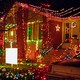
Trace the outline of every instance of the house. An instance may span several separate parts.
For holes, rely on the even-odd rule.
[[[64,41],[63,47],[62,45],[61,48],[67,48],[72,45],[74,44],[75,45],[79,45],[80,35],[79,36],[80,32],[80,17],[74,17],[62,18],[54,16],[48,9],[42,8],[37,6],[29,5],[22,3],[20,3],[16,2],[8,12],[6,15],[4,22],[3,20],[3,25],[5,30],[3,34],[4,36],[3,41],[4,39],[4,44],[1,46],[4,46],[4,49],[9,48],[18,48],[18,59],[30,59],[34,60],[38,59],[36,58],[39,53],[35,53],[39,51],[37,50],[43,49],[47,50],[52,47],[54,48],[52,49],[56,49],[59,48],[59,47]],[[69,42],[69,38],[73,38],[71,37],[75,38],[71,41],[73,42]],[[66,39],[67,39],[67,42],[64,42]]]

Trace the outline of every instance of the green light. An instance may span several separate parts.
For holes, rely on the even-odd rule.
[[[30,63],[30,66],[32,66],[32,63]]]
[[[0,48],[0,57],[2,54],[2,50]]]
[[[37,66],[39,64],[35,63],[34,62],[33,66]]]
[[[27,31],[30,35],[32,32],[32,28],[30,26],[27,30]]]
[[[32,66],[32,63],[27,63],[27,66]]]
[[[17,25],[18,24],[7,24],[5,25],[6,29],[8,27],[13,27]]]

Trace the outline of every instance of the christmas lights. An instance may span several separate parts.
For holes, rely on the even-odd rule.
[[[12,16],[13,20],[12,19],[12,23],[7,23],[5,26],[5,27],[7,30],[11,28],[11,29],[14,28],[15,28],[16,32],[18,32],[20,32],[21,35],[19,37],[19,33],[17,35],[16,34],[16,39],[18,39],[17,41],[19,45],[18,44],[19,50],[19,52],[23,55],[27,55],[26,52],[29,53],[30,56],[34,56],[31,54],[35,54],[36,49],[37,51],[39,48],[39,43],[42,44],[42,52],[45,53],[44,55],[50,51],[51,49],[52,51],[53,46],[52,48],[53,42],[53,37],[55,37],[51,35],[53,35],[52,30],[51,30],[53,26],[51,28],[51,24],[50,26],[51,22],[49,25],[49,22],[45,22],[40,20],[34,20],[33,22],[31,21],[27,23],[28,20],[32,19],[34,17],[32,17],[29,19],[27,17],[25,18],[27,12],[23,11],[26,10],[28,10],[26,9],[33,11],[35,13],[37,13],[48,18],[52,20],[62,20],[60,21],[74,19],[80,20],[80,19],[79,15],[78,17],[60,18],[61,15],[61,17],[71,13],[71,12],[79,10],[79,8],[74,9],[74,7],[71,8],[67,10],[64,10],[64,9],[59,12],[60,11],[51,10],[37,6],[34,6],[29,4],[29,5],[21,3],[17,3],[16,7],[15,8],[17,7],[17,10],[13,8],[8,15],[9,16],[5,19],[8,21],[8,17]],[[31,45],[32,43],[32,46],[34,42],[35,44],[35,49],[36,47],[35,51],[34,51],[32,51],[32,48],[28,49],[29,47],[30,46],[26,47],[26,42]],[[63,26],[56,24],[54,27],[55,30],[57,31],[61,31],[61,27]],[[37,26],[36,31],[37,33],[35,35],[36,35],[36,39],[34,38],[34,34],[33,35],[34,29],[34,25]],[[41,27],[42,36],[42,38],[39,38],[39,34],[40,30],[39,32],[39,27]],[[20,11],[19,15],[17,15],[18,11],[18,10],[20,7],[21,6],[22,6]],[[9,42],[10,40],[6,38],[8,37],[5,37],[6,41],[5,42],[8,40]],[[17,18],[20,20],[16,20],[17,17],[21,17],[22,18]],[[12,32],[11,36],[14,36],[14,33]],[[71,16],[74,16],[76,15],[79,14],[79,12],[74,15]],[[42,22],[44,24],[41,26]],[[19,47],[20,45],[24,47]],[[21,53],[21,49],[22,51],[24,53]],[[30,27],[28,26],[31,25]],[[31,40],[30,38],[31,35]],[[19,38],[24,38],[22,39]],[[20,41],[21,39],[21,43]],[[27,51],[28,50],[30,51]]]
[[[23,7],[26,8],[27,5],[29,10],[30,9],[36,12],[40,12],[42,14],[41,12],[43,12],[43,16],[45,12],[46,14],[46,16],[50,16],[55,18],[56,17],[57,19],[57,16],[60,20],[60,17],[66,16],[66,15],[76,11],[80,9],[80,7],[75,8],[73,7],[70,8],[66,10],[64,9],[59,10],[61,11],[47,9],[45,8],[43,8],[39,6],[30,5],[29,3],[29,5],[25,4],[22,5],[22,3],[18,3],[18,5]],[[77,15],[80,13],[78,12],[75,14]],[[73,16],[74,14],[70,15]],[[63,17],[62,19],[64,19]],[[25,6],[23,6],[23,5],[24,5]]]

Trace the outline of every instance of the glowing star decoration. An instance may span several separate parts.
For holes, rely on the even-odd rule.
[[[56,30],[56,31],[60,31],[60,28],[58,24],[57,23]]]
[[[18,56],[18,49],[16,48],[6,48],[6,54],[5,59],[6,57],[6,63],[11,64],[17,64],[18,58],[17,60]]]

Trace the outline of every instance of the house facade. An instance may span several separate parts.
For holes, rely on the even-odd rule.
[[[8,12],[6,16],[4,22],[3,20],[3,25],[5,30],[3,34],[4,36],[3,38],[4,44],[0,45],[4,47],[3,49],[5,50],[7,48],[18,48],[18,59],[29,59],[36,60],[38,55],[41,53],[39,53],[42,49],[46,50],[51,49],[49,48],[53,47],[53,49],[64,48],[69,48],[67,47],[77,45],[79,48],[80,38],[80,17],[72,18],[74,17],[66,18],[60,18],[52,15],[48,13],[43,12],[38,9],[38,7],[36,7],[22,3],[18,3],[16,2],[13,6]],[[69,41],[71,38],[71,42]],[[65,41],[66,39],[66,43]],[[64,45],[61,45],[62,44]]]

